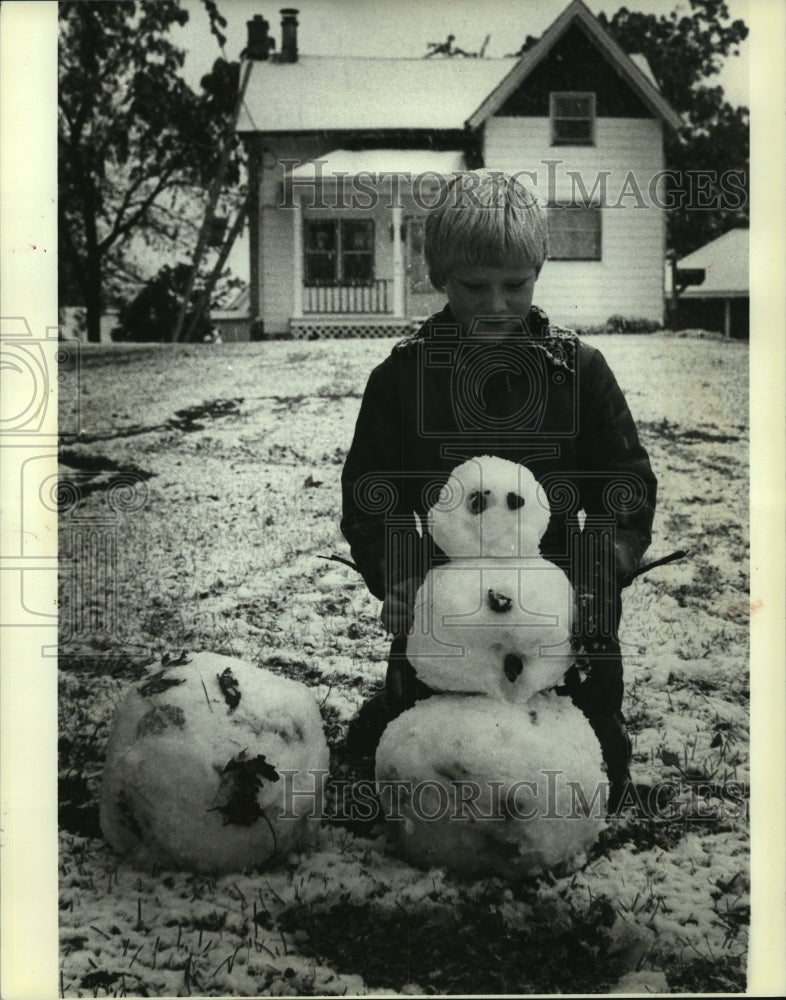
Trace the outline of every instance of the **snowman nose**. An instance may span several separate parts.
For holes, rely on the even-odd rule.
[[[507,678],[512,684],[520,676],[523,670],[523,662],[520,657],[512,653],[507,653],[504,659],[504,671]]]
[[[471,514],[481,514],[488,506],[488,496],[491,490],[477,491],[472,492],[469,496],[467,506]]]
[[[507,505],[510,510],[515,510],[525,506],[525,499],[512,491],[507,493]]]

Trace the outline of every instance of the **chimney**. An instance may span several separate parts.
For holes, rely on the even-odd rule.
[[[282,39],[280,61],[290,63],[297,62],[298,58],[297,35],[297,28],[298,24],[297,17],[299,10],[291,8],[285,8],[280,11],[282,19],[281,24]]]
[[[267,60],[271,49],[275,47],[275,40],[267,35],[270,25],[261,14],[255,14],[253,19],[247,22],[247,44],[244,54],[247,59],[254,60]]]

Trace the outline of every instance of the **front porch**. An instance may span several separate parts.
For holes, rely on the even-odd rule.
[[[368,150],[357,152],[338,150],[318,160],[306,161],[291,169],[289,191],[283,202],[291,215],[292,260],[290,333],[296,337],[323,336],[391,336],[403,333],[442,306],[442,297],[429,283],[424,251],[425,198],[435,196],[450,174],[462,168],[464,159],[459,151],[435,152],[428,150]],[[397,185],[390,187],[391,175],[397,176]],[[350,327],[352,334],[338,332]]]
[[[393,282],[386,279],[372,279],[367,282],[352,284],[322,283],[304,286],[302,294],[302,310],[304,315],[320,314],[324,315],[347,314],[380,315],[393,314]]]
[[[317,315],[291,319],[289,324],[291,339],[302,340],[359,338],[365,339],[403,337],[419,328],[425,318],[398,318],[390,317],[346,314],[333,316]]]
[[[387,207],[377,206],[367,211],[311,208],[297,197],[293,207],[292,321],[321,317],[390,317],[402,321],[406,316],[406,271],[403,210],[401,206]]]

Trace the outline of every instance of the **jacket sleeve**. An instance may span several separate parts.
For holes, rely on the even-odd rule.
[[[400,479],[401,459],[401,406],[395,392],[395,368],[389,361],[377,367],[370,375],[362,400],[351,445],[342,472],[342,506],[341,531],[349,544],[352,556],[372,594],[383,600],[387,587],[386,535],[388,516],[395,513],[401,514]]]
[[[584,476],[583,505],[587,516],[614,517],[618,545],[629,558],[628,571],[635,569],[651,541],[651,532],[657,496],[657,482],[624,395],[601,352],[583,346],[578,387],[579,448]]]

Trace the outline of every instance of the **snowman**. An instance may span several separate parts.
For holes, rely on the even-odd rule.
[[[117,708],[110,735],[100,794],[100,823],[109,845],[133,864],[159,864],[212,875],[264,867],[307,842],[317,825],[312,819],[318,799],[313,785],[328,768],[329,754],[318,707],[311,691],[303,684],[233,658],[205,652],[173,661],[163,660],[159,669],[131,689]]]
[[[602,793],[605,786],[598,741],[580,710],[554,690],[576,658],[570,645],[574,595],[565,573],[539,555],[539,543],[550,520],[550,508],[532,473],[522,465],[485,455],[456,467],[427,518],[428,531],[450,561],[429,571],[417,595],[413,626],[408,636],[407,655],[419,678],[437,693],[389,723],[377,750],[376,777],[388,819],[396,819],[403,855],[420,867],[443,866],[470,876],[495,874],[510,878],[575,859],[594,843],[604,825]]]
[[[469,461],[455,469],[428,516],[427,526],[436,544],[449,558],[449,562],[430,571],[416,596],[413,632],[408,639],[407,654],[421,681],[434,690],[482,693],[523,704],[538,692],[558,684],[575,659],[570,644],[574,602],[572,589],[564,572],[538,554],[540,541],[549,523],[550,509],[529,469],[499,458],[487,456]]]

